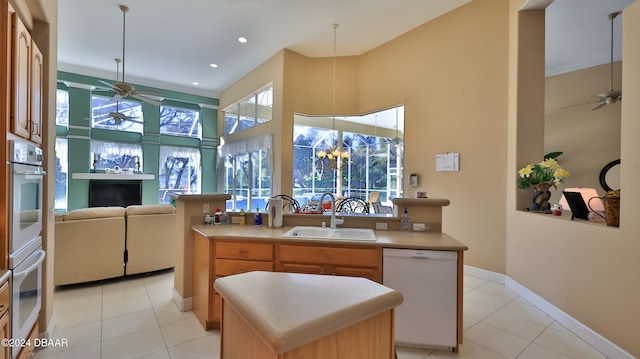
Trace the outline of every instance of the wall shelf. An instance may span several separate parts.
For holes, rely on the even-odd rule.
[[[156,175],[152,174],[128,174],[94,173],[72,173],[72,179],[77,179],[100,180],[154,180]]]

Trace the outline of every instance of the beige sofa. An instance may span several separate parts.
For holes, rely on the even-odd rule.
[[[175,209],[170,205],[140,205],[142,206],[116,207],[98,207],[74,210],[56,217],[55,228],[54,267],[54,285],[62,285],[80,283],[119,277],[128,274],[134,274],[170,268],[174,265],[173,257],[175,242]]]
[[[174,267],[174,261],[176,242],[176,230],[175,225],[176,221],[175,208],[170,205],[158,205],[136,205],[128,206],[125,211],[126,221],[126,247],[128,254],[128,260],[126,264],[126,274],[136,274]]]

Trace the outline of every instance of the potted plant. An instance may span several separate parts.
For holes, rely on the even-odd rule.
[[[535,189],[533,197],[533,207],[534,211],[539,211],[550,212],[549,208],[550,206],[548,202],[551,195],[549,189],[552,185],[556,189],[558,183],[563,182],[563,179],[569,176],[569,172],[560,165],[556,159],[563,152],[553,152],[544,156],[544,161],[537,163],[529,163],[518,171],[519,179],[519,188],[525,189],[531,187]]]

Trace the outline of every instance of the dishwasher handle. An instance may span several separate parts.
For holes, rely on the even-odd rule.
[[[427,250],[413,249],[385,248],[383,248],[383,257],[392,257],[401,258],[422,260],[431,259],[457,259],[459,254],[455,251]]]

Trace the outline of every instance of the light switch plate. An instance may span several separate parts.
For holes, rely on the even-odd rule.
[[[207,203],[203,203],[203,213],[210,213],[210,203],[206,202]]]
[[[376,228],[374,229],[379,230],[387,230],[388,228],[388,227],[387,223],[376,223]]]
[[[422,223],[414,223],[413,226],[413,231],[425,231],[429,228],[426,224]]]

